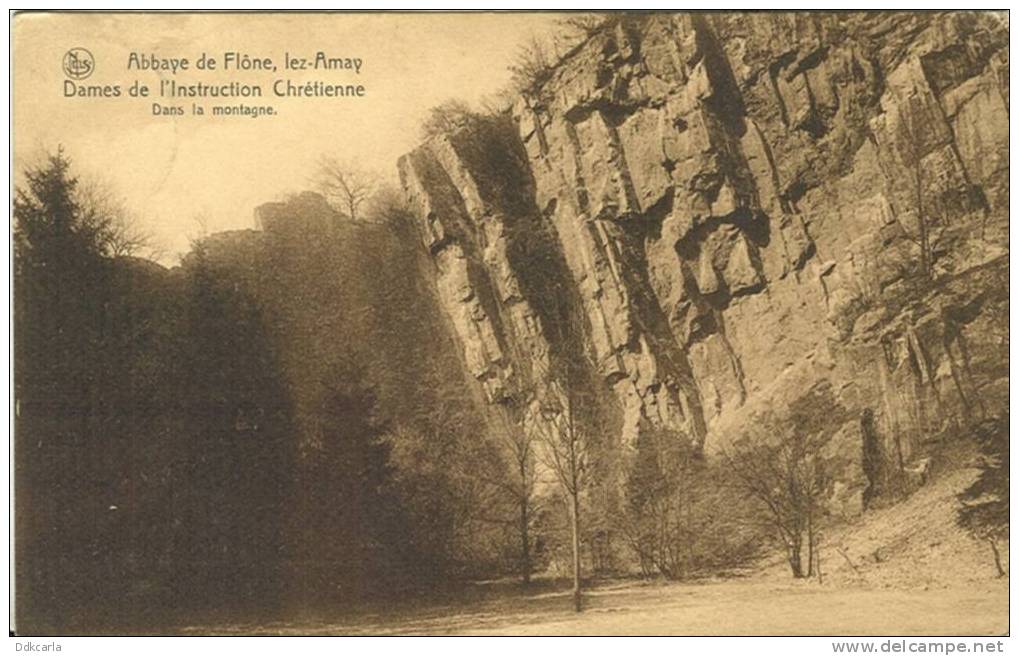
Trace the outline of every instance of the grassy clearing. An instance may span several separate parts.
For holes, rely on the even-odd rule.
[[[446,599],[409,599],[337,617],[311,616],[285,621],[187,627],[189,633],[365,635],[394,634],[579,635],[989,635],[1008,632],[1008,580],[997,578],[987,546],[969,537],[955,525],[956,494],[976,475],[973,469],[961,469],[941,475],[900,504],[868,513],[829,532],[822,547],[825,581],[793,580],[780,557],[744,578],[716,579],[694,583],[600,581],[585,592],[585,612],[573,614],[567,582],[539,581],[526,588],[510,581],[474,585]]]

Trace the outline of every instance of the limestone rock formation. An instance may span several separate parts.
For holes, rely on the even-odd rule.
[[[873,439],[900,469],[924,455],[925,444],[963,430],[975,419],[1007,408],[1008,362],[1008,19],[992,13],[872,13],[656,15],[618,20],[569,53],[544,83],[519,97],[510,116],[484,120],[452,135],[436,137],[400,160],[401,179],[434,262],[440,299],[463,350],[465,365],[493,404],[510,396],[547,394],[551,354],[560,348],[552,321],[555,296],[582,309],[587,325],[583,348],[617,406],[620,426],[606,426],[622,453],[648,425],[674,430],[711,454],[766,412],[778,412],[810,389],[830,389],[831,408],[821,408],[839,427],[829,447],[841,466],[837,500],[846,512],[858,512],[874,476],[863,464],[863,442]]]

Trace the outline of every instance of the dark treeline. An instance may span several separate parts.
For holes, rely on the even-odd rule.
[[[16,538],[18,618],[36,631],[123,619],[125,612],[143,611],[154,600],[176,607],[205,603],[228,593],[240,599],[271,598],[263,593],[279,591],[278,560],[284,546],[283,518],[293,485],[286,473],[295,456],[290,435],[293,413],[259,307],[244,290],[216,276],[199,251],[186,268],[170,272],[146,260],[110,256],[110,223],[81,200],[66,159],[59,155],[29,174],[15,201],[15,252]]]
[[[431,304],[407,224],[397,216],[386,225],[346,221],[315,194],[298,196],[277,208],[285,219],[262,230],[223,233],[197,240],[178,268],[168,269],[141,258],[121,256],[111,220],[81,192],[67,159],[60,153],[28,173],[15,201],[16,597],[18,625],[26,632],[56,632],[80,628],[183,621],[224,607],[234,613],[279,615],[424,587],[466,567],[465,548],[471,496],[451,492],[468,437],[482,428],[463,393],[456,353]],[[449,468],[405,465],[445,460]]]

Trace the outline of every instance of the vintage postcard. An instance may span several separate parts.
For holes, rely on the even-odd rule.
[[[1009,20],[1008,11],[726,12],[27,12],[12,13],[13,574],[11,630],[26,650],[57,650],[56,635],[378,635],[971,636],[948,651],[998,652],[1009,629]],[[833,651],[944,652],[945,643],[873,640],[832,642]]]

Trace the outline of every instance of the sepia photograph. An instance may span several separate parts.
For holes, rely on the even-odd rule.
[[[1002,652],[1009,633],[1009,11],[968,9],[927,11],[11,11],[10,436],[10,651],[60,651],[72,636],[829,636],[818,652]]]

